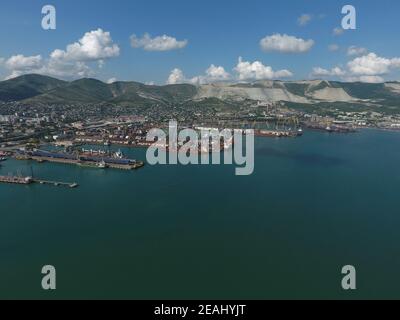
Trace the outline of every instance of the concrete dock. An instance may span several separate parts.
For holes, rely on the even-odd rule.
[[[37,183],[43,185],[47,185],[59,187],[77,188],[79,185],[76,183],[63,182],[46,180],[36,179],[29,177],[7,176],[0,176],[0,183],[12,184],[23,185],[29,185],[35,183]]]
[[[77,183],[73,183],[54,181],[44,180],[36,179],[32,179],[32,182],[41,184],[42,185],[49,185],[59,187],[77,188],[79,186]]]

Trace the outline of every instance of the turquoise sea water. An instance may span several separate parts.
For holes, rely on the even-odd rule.
[[[302,138],[285,140],[263,138],[256,141],[255,174],[247,177],[236,177],[232,166],[149,166],[134,172],[89,169],[48,163],[40,164],[32,163],[35,175],[39,178],[78,182],[81,187],[72,190],[39,185],[25,186],[0,185],[0,298],[40,298],[206,299],[341,298],[400,298],[400,133],[366,130],[353,135],[333,135],[308,131]],[[41,291],[41,267],[48,264],[57,268],[57,289],[54,293]],[[350,264],[357,268],[357,292],[346,292],[341,289],[341,267]],[[20,171],[30,175],[29,163],[9,160],[1,165],[0,175]],[[145,160],[145,150],[125,149],[126,155]]]

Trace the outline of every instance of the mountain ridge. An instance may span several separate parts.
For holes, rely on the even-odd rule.
[[[250,100],[272,103],[279,102],[284,102],[307,105],[322,103],[361,103],[389,105],[398,105],[400,100],[400,83],[395,81],[376,84],[356,82],[350,83],[336,81],[318,80],[285,81],[277,80],[264,80],[245,83],[222,82],[195,86],[191,84],[159,85],[148,85],[133,81],[119,81],[109,84],[93,78],[83,78],[69,82],[45,76],[32,74],[0,82],[0,101],[7,102],[15,101],[28,104],[63,104],[94,103],[107,103],[125,106],[149,106],[155,103],[168,105],[193,101],[203,101],[209,99],[215,99],[231,103],[239,103]]]

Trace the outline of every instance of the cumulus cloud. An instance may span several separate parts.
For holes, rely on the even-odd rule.
[[[383,75],[389,73],[393,69],[400,67],[400,58],[395,58],[391,59],[380,57],[374,53],[369,53],[369,54],[356,58],[348,63],[348,67],[353,75],[366,76],[370,76]]]
[[[312,19],[312,15],[308,14],[304,14],[300,16],[297,21],[300,26],[304,26],[308,24]]]
[[[13,56],[4,62],[5,67],[12,73],[6,78],[11,78],[30,73],[35,73],[64,78],[75,78],[91,76],[95,73],[88,65],[90,62],[97,63],[99,68],[103,66],[106,60],[115,57],[119,56],[120,50],[118,45],[114,44],[109,32],[106,32],[101,29],[96,30],[85,33],[83,37],[76,42],[67,46],[65,50],[57,49],[53,51],[47,59],[43,59],[41,55],[27,57],[20,55]]]
[[[308,52],[313,46],[315,42],[312,40],[306,40],[285,34],[281,35],[282,34],[273,34],[275,35],[268,36],[264,38],[260,41],[260,45],[262,49],[266,52],[270,52],[272,51],[286,53],[301,53]]]
[[[54,59],[49,59],[45,65],[39,70],[35,73],[50,75],[49,76],[64,78],[79,78],[92,76],[96,73],[84,62],[80,61],[74,61],[74,62],[62,60]]]
[[[189,82],[196,84],[203,84],[217,82],[226,81],[230,79],[231,75],[227,72],[225,70],[222,66],[216,66],[212,64],[206,71],[206,75],[204,76],[199,76],[194,78]]]
[[[74,43],[67,46],[65,50],[55,49],[51,54],[51,58],[54,59],[69,61],[98,61],[115,57],[119,56],[120,52],[119,46],[113,43],[113,41],[109,32],[106,32],[101,29],[98,29],[93,31],[87,32],[79,41]]]
[[[6,60],[5,63],[6,68],[10,69],[11,70],[20,70],[18,71],[37,69],[35,68],[40,68],[40,67],[42,63],[42,59],[41,55],[34,56],[30,56],[26,57],[26,56],[19,54],[21,55],[15,55]]]
[[[206,70],[204,75],[197,76],[192,78],[187,78],[184,74],[182,70],[177,68],[172,70],[167,81],[167,84],[171,84],[190,83],[195,85],[199,85],[224,81],[244,81],[265,80],[269,80],[279,78],[286,78],[294,75],[287,69],[275,71],[269,66],[264,65],[262,62],[258,61],[251,62],[245,61],[240,56],[238,63],[233,70],[235,72],[233,75],[228,72],[221,66],[212,65]]]
[[[177,68],[176,68],[172,70],[167,81],[167,84],[171,85],[184,83],[187,82],[187,81],[183,73],[183,71]]]
[[[188,42],[187,40],[179,41],[175,38],[167,35],[158,36],[153,38],[147,33],[141,38],[137,37],[136,35],[132,35],[130,39],[131,39],[131,46],[134,48],[142,48],[147,51],[169,51],[174,50],[181,49],[187,46]]]
[[[244,61],[241,56],[237,65],[234,70],[237,72],[237,78],[239,81],[254,80],[262,80],[278,78],[292,77],[294,75],[290,71],[286,70],[280,70],[275,72],[270,66],[266,66],[259,61],[252,62]]]
[[[368,51],[367,49],[362,47],[350,46],[347,51],[347,54],[350,56],[357,56],[364,55],[368,53]]]
[[[171,71],[171,73],[167,81],[167,84],[171,84],[190,83],[196,85],[219,82],[224,81],[231,79],[231,75],[227,72],[225,70],[222,66],[216,66],[212,64],[206,71],[204,75],[197,76],[192,78],[186,78],[182,70],[177,68]]]
[[[328,77],[326,76],[341,77],[343,76],[347,73],[339,67],[335,67],[330,70],[324,69],[325,68],[315,67],[317,68],[313,68],[312,76],[317,77]]]
[[[381,57],[374,53],[371,53],[355,58],[347,63],[347,67],[345,70],[339,67],[336,67],[330,70],[319,68],[314,68],[311,75],[315,77],[338,77],[345,81],[352,82],[357,82],[380,83],[385,81],[383,76],[395,70],[400,68],[400,58],[392,58],[392,59]]]
[[[18,55],[14,55],[7,59],[3,59],[3,66],[12,73],[6,77],[6,80],[14,78],[24,74],[31,73],[40,73],[37,71],[42,70],[43,66],[43,60],[41,55],[31,56],[25,56],[20,54]]]

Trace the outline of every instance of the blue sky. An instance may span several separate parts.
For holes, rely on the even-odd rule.
[[[400,44],[396,30],[400,30],[400,3],[395,0],[356,0],[344,1],[328,0],[231,1],[148,0],[144,1],[124,0],[104,1],[84,0],[80,1],[54,0],[43,1],[31,0],[2,0],[0,14],[0,78],[32,72],[46,73],[61,78],[78,78],[82,75],[94,77],[106,81],[112,78],[165,84],[174,68],[177,82],[205,82],[215,80],[250,80],[278,78],[293,80],[316,78],[325,78],[349,81],[367,81],[398,80],[400,67]],[[68,51],[67,45],[78,42],[86,33],[100,29],[104,32],[97,35],[101,38],[108,32],[108,42],[103,49],[118,48],[112,54],[86,57]],[[296,45],[313,39],[313,46],[290,53],[275,50],[263,50],[259,41],[277,35],[287,35]],[[135,33],[140,40],[146,32],[150,34],[150,46],[156,37],[165,35],[180,45],[171,45],[170,50],[160,51],[145,47],[145,41],[140,42],[134,49],[129,38]],[[349,30],[335,36],[333,29],[341,26],[341,8],[349,3],[357,9],[357,30]],[[46,31],[41,28],[41,8],[47,4],[54,5],[57,11],[57,30]],[[50,56],[57,49],[64,51],[61,59],[50,62]],[[301,26],[298,20],[303,14],[310,18],[307,24]],[[356,47],[351,56],[347,50],[350,46]],[[238,58],[242,56],[242,64],[238,70]],[[274,41],[286,41],[278,37]]]

